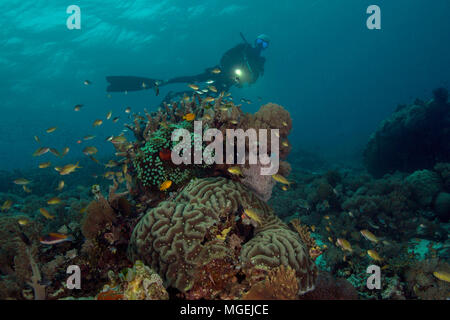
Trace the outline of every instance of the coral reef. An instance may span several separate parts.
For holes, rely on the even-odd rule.
[[[286,267],[282,264],[281,266],[274,268],[268,272],[264,279],[251,285],[251,289],[241,298],[244,300],[294,300],[298,298],[298,283],[296,279],[296,272],[290,266]]]
[[[434,206],[436,213],[442,221],[448,222],[450,218],[450,193],[442,192],[440,192],[436,197],[435,201]]]
[[[448,259],[448,247],[449,243],[447,217],[447,189],[444,182],[446,163],[441,163],[434,169],[421,170],[411,174],[401,173],[386,175],[380,179],[375,179],[363,172],[354,170],[326,171],[322,173],[307,173],[297,169],[293,159],[293,170],[290,177],[295,183],[287,190],[275,189],[270,202],[284,221],[289,221],[307,247],[317,246],[321,253],[315,260],[320,270],[330,272],[333,276],[346,279],[347,283],[357,289],[359,297],[365,299],[410,299],[419,298],[412,291],[406,275],[410,268],[424,259]],[[368,290],[366,286],[367,266],[374,263],[382,267],[383,287],[379,291]],[[306,294],[301,298],[321,299],[321,294],[326,299],[337,299],[333,294],[326,296],[326,290],[321,291],[320,286],[324,285],[319,277],[315,291]],[[445,298],[443,291],[439,291],[436,295]],[[346,240],[349,247],[345,249],[342,244]],[[339,292],[346,291],[340,287]]]
[[[392,116],[383,122],[366,147],[365,160],[369,174],[359,167],[349,168],[329,164],[312,154],[299,149],[292,153],[288,137],[293,126],[289,111],[273,103],[265,104],[254,114],[246,113],[225,93],[212,94],[208,98],[200,91],[179,101],[165,103],[156,112],[133,115],[133,124],[126,124],[137,140],[129,142],[124,134],[108,138],[116,150],[117,159],[101,159],[81,163],[86,173],[81,177],[66,176],[64,190],[58,186],[61,178],[39,170],[10,173],[0,171],[0,179],[12,187],[0,187],[0,200],[3,204],[0,220],[0,299],[94,299],[101,300],[240,299],[286,300],[301,299],[449,299],[447,276],[449,271],[450,164],[448,160],[448,92],[440,88],[434,92],[434,100],[427,102],[416,100],[411,106],[400,106]],[[170,140],[174,129],[194,130],[194,120],[202,120],[203,129],[217,128],[225,138],[228,129],[279,129],[280,155],[279,177],[261,175],[262,163],[246,164],[214,164],[174,165],[170,159],[175,143]],[[74,264],[80,266],[83,282],[82,290],[65,291],[66,267]],[[366,287],[367,265],[379,265],[382,271],[382,289],[373,291]],[[30,190],[11,183],[18,175],[46,183],[29,183]],[[197,144],[199,137],[193,134],[189,144],[196,151],[205,151],[206,143]],[[42,240],[56,231],[63,240],[51,244]],[[246,155],[256,150],[244,139]],[[258,145],[255,149],[273,157],[272,149],[264,150]],[[110,169],[102,175],[98,173],[99,164]],[[52,217],[41,214],[40,208],[46,208]],[[58,197],[57,203],[48,202],[52,197]],[[234,148],[234,158],[241,152]],[[108,195],[101,193],[109,187]]]
[[[412,190],[416,198],[420,205],[425,206],[430,205],[436,195],[442,187],[442,184],[439,175],[435,172],[428,170],[418,170],[413,173],[406,178],[406,183],[410,184]]]
[[[408,269],[406,273],[406,279],[409,291],[420,299],[425,300],[447,300],[450,296],[450,283],[438,279],[432,274],[437,271],[450,273],[450,265],[436,258],[417,262]]]
[[[358,300],[358,293],[351,283],[346,280],[342,278],[337,278],[333,277],[330,273],[324,271],[320,271],[318,276],[315,289],[301,297],[302,300]]]
[[[116,274],[112,271],[107,272],[111,283],[105,285],[102,290],[97,296],[97,300],[167,300],[169,296],[163,285],[163,282],[159,275],[150,268],[138,260],[134,264],[131,268],[127,268],[118,274]]]
[[[292,121],[288,112],[281,106],[271,103],[264,105],[255,114],[245,113],[231,101],[226,100],[222,92],[215,100],[214,104],[207,104],[198,94],[194,94],[189,102],[182,101],[166,104],[158,112],[150,114],[146,111],[146,118],[135,115],[134,126],[128,126],[134,133],[137,140],[134,144],[122,140],[114,144],[119,154],[125,157],[129,167],[129,172],[132,176],[128,180],[134,183],[129,190],[131,194],[157,193],[162,183],[169,180],[172,185],[169,191],[178,189],[194,177],[204,177],[222,175],[228,175],[227,170],[232,164],[218,164],[214,165],[196,164],[192,161],[193,165],[174,165],[170,159],[170,153],[178,142],[171,141],[171,135],[174,129],[185,129],[192,133],[194,126],[194,121],[188,121],[183,118],[185,114],[192,114],[196,120],[202,120],[203,129],[213,128],[225,138],[229,129],[240,129],[244,132],[248,129],[279,129],[279,133],[276,138],[281,140],[280,147],[280,159],[285,159],[291,150],[287,137],[292,127]],[[243,183],[259,195],[261,199],[269,200],[274,183],[269,177],[260,175],[260,164],[252,164],[241,167],[244,174]],[[267,150],[262,150],[259,145],[249,146],[249,140],[244,141],[246,154],[252,151],[264,152],[269,156],[271,155],[270,130]],[[199,144],[195,141],[201,138],[191,133],[191,147],[195,150],[191,154],[192,159],[195,151],[204,152],[207,146],[205,142]],[[288,174],[288,165],[282,164],[280,170]],[[226,138],[220,142],[225,147]],[[236,149],[233,156],[236,157],[237,151]],[[156,195],[160,199],[164,197],[160,195]],[[146,198],[152,198],[148,194]]]
[[[316,241],[313,237],[312,239],[310,229],[307,225],[302,225],[299,219],[296,218],[290,221],[290,222],[294,229],[296,230],[300,237],[302,241],[307,247],[309,254],[309,255],[314,262],[322,253],[323,248],[317,245]]]
[[[244,239],[240,255],[230,261],[235,267],[226,271],[213,273],[221,277],[210,282],[218,286],[224,282],[224,275],[231,273],[230,278],[236,274],[239,268],[251,268],[255,266],[264,266],[268,268],[275,268],[281,265],[290,266],[296,273],[300,293],[313,289],[316,272],[315,265],[311,262],[304,246],[297,235],[291,231],[274,215],[269,207],[239,183],[221,178],[206,178],[192,181],[173,200],[163,201],[155,208],[148,211],[135,228],[130,241],[129,252],[131,260],[141,259],[158,272],[168,284],[183,293],[188,293],[196,285],[194,276],[201,273],[201,269],[207,267],[213,260],[219,270],[224,270],[223,262],[217,262],[234,256],[228,243],[220,239],[220,235],[223,230],[230,228],[227,234],[230,239],[233,233]],[[240,208],[251,208],[258,211],[260,221],[255,228],[244,224],[242,220],[235,219],[242,213]]]
[[[397,170],[405,172],[411,172],[418,169],[431,169],[436,163],[450,161],[450,122],[450,107],[447,101],[449,95],[445,89],[434,90],[434,99],[428,102],[416,100],[414,104],[400,107],[388,118],[382,122],[377,130],[370,138],[364,152],[364,159],[367,170],[377,178],[387,173],[391,173]]]
[[[82,225],[81,229],[83,234],[86,239],[95,239],[99,233],[105,229],[107,225],[115,222],[116,220],[115,212],[107,200],[98,191],[98,195],[97,199],[92,201],[87,208],[86,213],[82,221]]]

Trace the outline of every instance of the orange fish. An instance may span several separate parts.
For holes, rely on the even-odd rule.
[[[171,180],[167,180],[163,182],[160,186],[160,191],[165,191],[171,187],[172,183],[172,181]]]
[[[193,121],[195,118],[195,114],[193,113],[189,113],[184,116],[183,117],[184,120],[189,121]]]
[[[55,217],[50,214],[45,208],[40,208],[39,210],[42,215],[47,219],[54,219]]]

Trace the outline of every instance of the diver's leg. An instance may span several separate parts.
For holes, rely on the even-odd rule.
[[[216,77],[217,79],[217,75],[216,75],[211,72],[212,68],[208,68],[202,73],[197,75],[191,76],[184,76],[173,78],[165,82],[164,83],[164,84],[173,83],[188,83],[205,82],[209,80],[215,80]]]

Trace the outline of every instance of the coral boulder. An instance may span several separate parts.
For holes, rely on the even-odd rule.
[[[268,270],[282,266],[292,268],[298,283],[298,293],[306,292],[314,288],[314,284],[317,273],[316,267],[309,257],[306,248],[297,234],[289,229],[273,212],[266,204],[240,183],[222,178],[205,178],[191,181],[181,192],[172,199],[162,202],[156,207],[148,211],[134,229],[129,246],[129,257],[133,260],[142,260],[161,275],[167,285],[189,295],[190,291],[206,287],[206,283],[196,283],[205,270],[209,270],[210,287],[210,292],[234,292],[234,296],[239,298],[246,289],[243,280],[240,284],[235,276],[241,270],[248,270],[255,267]],[[244,214],[244,209],[252,209],[251,222]],[[218,298],[213,296],[206,297],[198,293],[190,298]],[[219,285],[228,287],[234,285],[235,289],[214,288]],[[236,245],[237,238],[241,244]]]

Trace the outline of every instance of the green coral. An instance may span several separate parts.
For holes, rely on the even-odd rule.
[[[144,187],[152,189],[159,189],[159,187],[165,180],[171,180],[174,185],[180,185],[188,181],[199,174],[198,169],[207,169],[207,165],[188,166],[182,165],[175,166],[171,161],[164,161],[160,159],[159,152],[163,149],[172,150],[174,146],[178,143],[171,140],[172,132],[176,129],[186,129],[190,131],[194,128],[192,122],[184,121],[176,124],[171,124],[154,132],[142,148],[133,162],[134,168],[136,169],[137,177]],[[191,144],[194,145],[194,139],[199,139],[195,135],[191,135]]]

